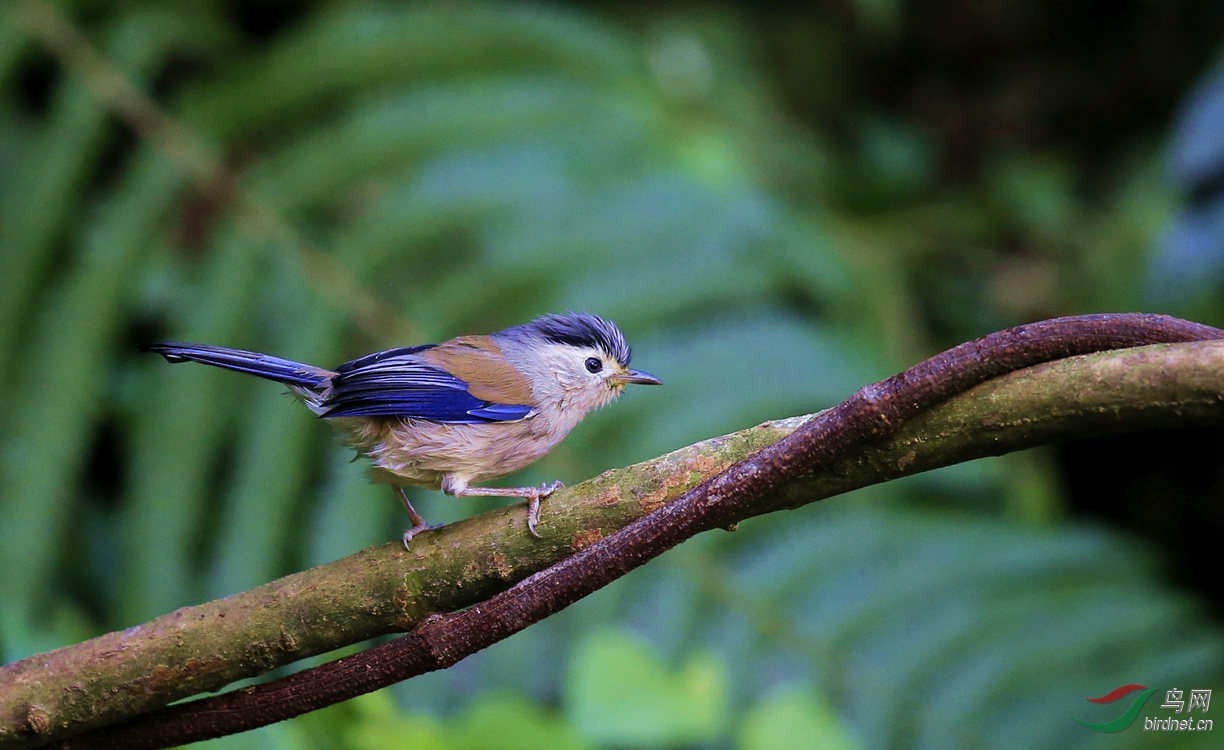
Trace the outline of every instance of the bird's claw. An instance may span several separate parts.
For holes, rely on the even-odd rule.
[[[537,497],[528,500],[528,513],[527,526],[530,534],[537,539],[542,538],[535,527],[538,521],[539,505],[539,498]]]
[[[402,540],[405,550],[409,550],[409,542],[420,532],[442,528],[445,524],[436,524],[432,525],[421,522],[406,530],[403,534]]]
[[[539,517],[540,500],[550,495],[565,486],[560,480],[549,483],[544,483],[539,487],[537,492],[528,497],[528,515],[527,524],[529,532],[534,538],[542,538],[538,532],[536,527]]]

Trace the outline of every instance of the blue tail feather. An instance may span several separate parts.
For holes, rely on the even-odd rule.
[[[191,361],[249,374],[288,385],[314,389],[322,385],[335,374],[324,369],[251,351],[206,345],[174,342],[142,346],[140,350],[159,353],[169,362],[174,363]]]

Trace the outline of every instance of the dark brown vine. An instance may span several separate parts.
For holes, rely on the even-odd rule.
[[[1040,363],[1087,353],[1152,344],[1224,339],[1223,330],[1166,316],[1146,314],[1104,314],[1053,319],[1000,331],[948,350],[883,381],[865,387],[777,443],[757,453],[689,491],[671,503],[477,605],[460,612],[431,617],[400,638],[365,651],[261,685],[180,704],[55,743],[58,748],[158,748],[178,745],[256,728],[321,708],[426,672],[447,667],[568,606],[696,534],[778,508],[763,501],[787,483],[870,442],[891,434],[915,414],[989,379]]]

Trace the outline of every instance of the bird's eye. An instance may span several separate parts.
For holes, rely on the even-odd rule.
[[[603,367],[603,362],[598,358],[594,357],[590,357],[586,359],[584,364],[586,369],[593,374],[600,372]]]

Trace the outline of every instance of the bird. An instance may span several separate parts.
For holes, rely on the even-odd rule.
[[[371,480],[392,486],[413,524],[401,537],[406,549],[417,534],[432,528],[414,509],[405,488],[411,486],[431,488],[456,497],[489,496],[526,498],[528,506],[527,529],[537,539],[540,501],[564,485],[559,481],[528,487],[475,487],[533,464],[561,441],[588,413],[614,401],[628,384],[662,385],[660,378],[630,367],[631,349],[618,326],[594,314],[570,311],[565,314],[551,314],[487,335],[463,335],[441,343],[395,348],[368,354],[330,370],[248,350],[168,341],[139,347],[172,363],[195,362],[252,375],[283,384],[315,414],[338,428],[341,442],[369,459]]]

